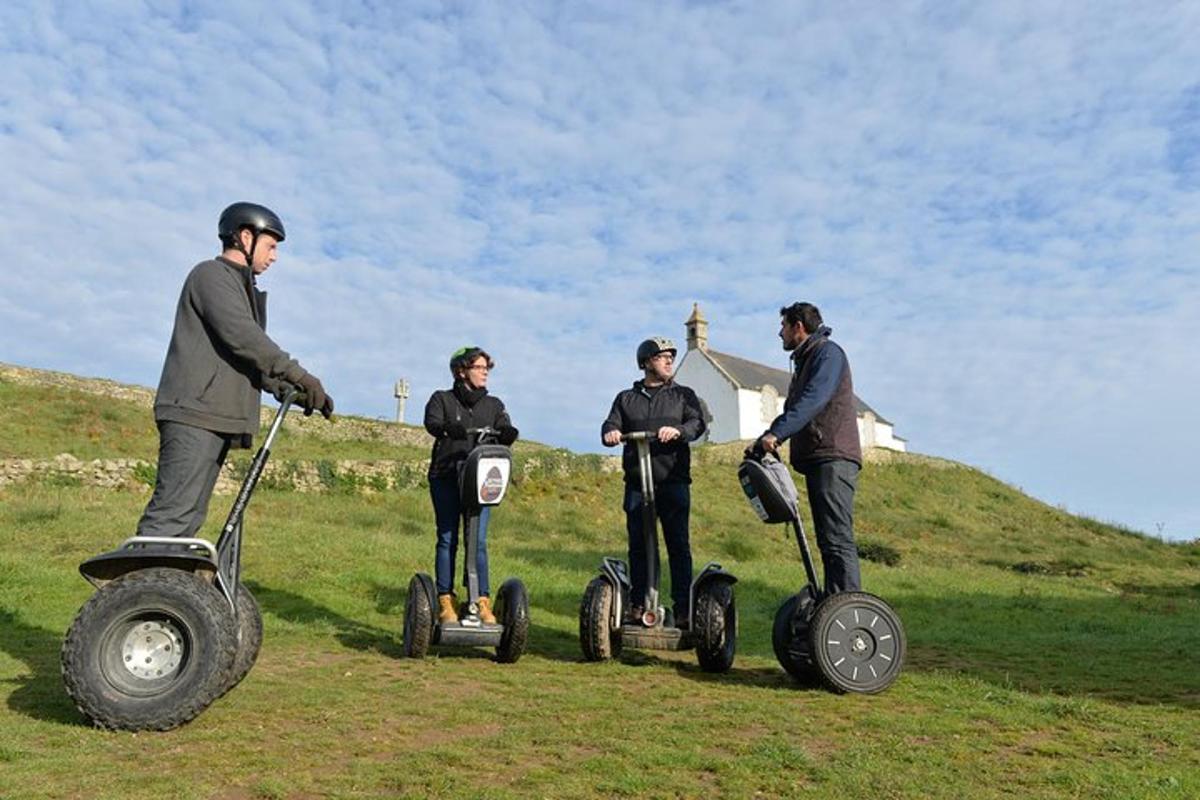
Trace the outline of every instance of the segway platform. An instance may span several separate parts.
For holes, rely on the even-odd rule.
[[[681,651],[694,649],[695,643],[689,633],[674,627],[661,627],[649,628],[639,625],[626,623],[619,630],[623,647],[634,649],[643,649],[673,651]]]

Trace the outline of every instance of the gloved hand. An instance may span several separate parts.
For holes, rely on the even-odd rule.
[[[333,413],[333,399],[326,393],[320,379],[307,372],[297,383],[304,392],[304,397],[302,401],[305,416],[311,416],[314,410],[319,411],[326,419],[330,419]]]
[[[445,429],[446,434],[449,438],[456,439],[467,439],[466,427],[460,422],[456,421],[446,424]]]
[[[500,426],[497,430],[497,436],[499,443],[505,446],[511,446],[517,439],[519,435],[518,429],[510,425]]]
[[[763,437],[759,437],[748,447],[744,450],[744,458],[755,460],[761,460],[768,451],[764,444]]]
[[[285,400],[288,393],[296,389],[295,385],[289,382],[281,380],[275,384],[272,394],[277,401],[281,403]]]

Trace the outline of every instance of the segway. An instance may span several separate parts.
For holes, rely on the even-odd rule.
[[[587,585],[580,607],[580,640],[585,660],[600,661],[619,657],[624,648],[677,651],[695,648],[700,666],[705,672],[727,672],[733,664],[736,648],[737,620],[733,586],[737,579],[715,562],[707,563],[690,585],[691,623],[686,631],[676,627],[672,612],[660,605],[658,588],[660,569],[657,541],[657,520],[649,442],[658,439],[655,432],[632,432],[623,434],[622,441],[636,443],[643,500],[643,540],[646,568],[646,593],[638,600],[643,611],[639,620],[625,621],[625,609],[630,607],[632,586],[627,565],[623,560],[605,556],[600,566],[600,574]]]
[[[506,579],[497,593],[494,606],[497,624],[486,624],[479,615],[479,590],[476,558],[481,510],[485,507],[498,506],[504,498],[511,474],[511,450],[496,442],[497,431],[489,427],[466,430],[469,436],[475,436],[475,444],[460,468],[459,483],[465,524],[464,541],[468,599],[457,623],[443,624],[436,617],[437,595],[433,579],[426,573],[415,573],[409,584],[404,616],[403,645],[405,656],[423,659],[432,644],[447,647],[495,647],[497,662],[515,663],[525,651],[529,628],[529,602],[525,585],[517,578]]]
[[[886,690],[901,673],[906,644],[904,630],[894,610],[879,597],[862,591],[827,594],[822,591],[800,517],[797,491],[787,467],[773,455],[749,452],[738,470],[739,483],[763,523],[791,523],[800,549],[808,583],[800,592],[788,598],[775,614],[772,641],[780,665],[796,680],[808,684],[818,679],[837,692],[873,694]]]
[[[243,679],[256,661],[263,635],[261,612],[251,592],[240,581],[240,563],[245,511],[270,454],[271,447],[288,411],[300,394],[293,388],[284,397],[263,443],[255,455],[215,546],[202,538],[133,536],[116,549],[83,562],[78,570],[98,590],[80,610],[66,634],[61,655],[65,689],[83,715],[99,727],[123,730],[168,730],[187,723]]]

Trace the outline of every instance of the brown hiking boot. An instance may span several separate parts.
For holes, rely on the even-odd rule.
[[[452,624],[457,623],[459,619],[455,609],[455,596],[451,593],[439,595],[439,622],[442,624]]]
[[[481,596],[478,605],[480,619],[485,624],[493,625],[498,622],[491,608],[490,599],[488,596]]]

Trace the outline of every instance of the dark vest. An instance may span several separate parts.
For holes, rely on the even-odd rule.
[[[852,461],[861,467],[862,457],[850,366],[848,360],[833,397],[808,425],[790,439],[790,462],[799,471],[805,467],[819,462],[837,459]],[[798,399],[807,381],[813,359],[820,348],[829,346],[838,347],[823,335],[804,355],[791,379],[785,407],[793,405]]]

